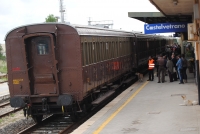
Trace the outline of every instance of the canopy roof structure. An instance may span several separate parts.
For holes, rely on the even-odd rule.
[[[181,22],[192,23],[193,10],[193,6],[196,0],[148,0],[161,12],[129,12],[128,15],[131,18],[137,19],[144,22],[149,24],[158,23],[166,23]]]

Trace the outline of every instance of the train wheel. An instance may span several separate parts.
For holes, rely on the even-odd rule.
[[[32,115],[33,120],[37,123],[41,123],[43,118],[43,115]]]

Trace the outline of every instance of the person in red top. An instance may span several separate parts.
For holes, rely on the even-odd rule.
[[[146,81],[153,81],[154,79],[154,69],[155,65],[154,60],[151,56],[149,56],[148,65],[149,79]]]

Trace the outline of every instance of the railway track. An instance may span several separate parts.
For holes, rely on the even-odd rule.
[[[42,123],[38,124],[35,124],[31,126],[25,130],[22,131],[17,134],[32,134],[30,133],[39,134],[45,134],[47,133],[56,134],[60,133],[59,134],[66,132],[65,131],[70,129],[74,124],[74,123],[70,118],[69,116],[56,115],[52,115],[48,117],[43,120]]]
[[[67,134],[71,132],[77,128],[82,124],[96,113],[113,99],[120,94],[123,90],[127,88],[127,86],[123,86],[118,88],[120,88],[120,90],[116,93],[118,94],[115,94],[105,101],[99,105],[93,108],[90,112],[80,115],[76,122],[72,121],[73,120],[69,117],[71,116],[55,115],[53,115],[45,119],[39,124],[35,124],[27,129],[20,132],[17,134],[44,134],[48,133],[55,134]]]
[[[15,109],[11,107],[9,102],[4,102],[6,103],[0,104],[0,118],[7,116],[18,111],[22,109],[23,108],[19,108]]]

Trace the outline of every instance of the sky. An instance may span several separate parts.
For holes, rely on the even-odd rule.
[[[139,31],[144,32],[144,23],[138,20],[134,19],[128,17],[128,12],[160,12],[147,0],[63,0],[65,11],[65,21],[70,22],[70,24],[88,25],[88,20],[94,21],[109,20],[113,20],[113,29],[121,29],[127,31]],[[0,44],[5,44],[4,40],[7,33],[11,30],[15,28],[23,25],[39,23],[43,23],[49,14],[53,14],[55,16],[60,16],[60,0],[1,0],[0,9]]]

